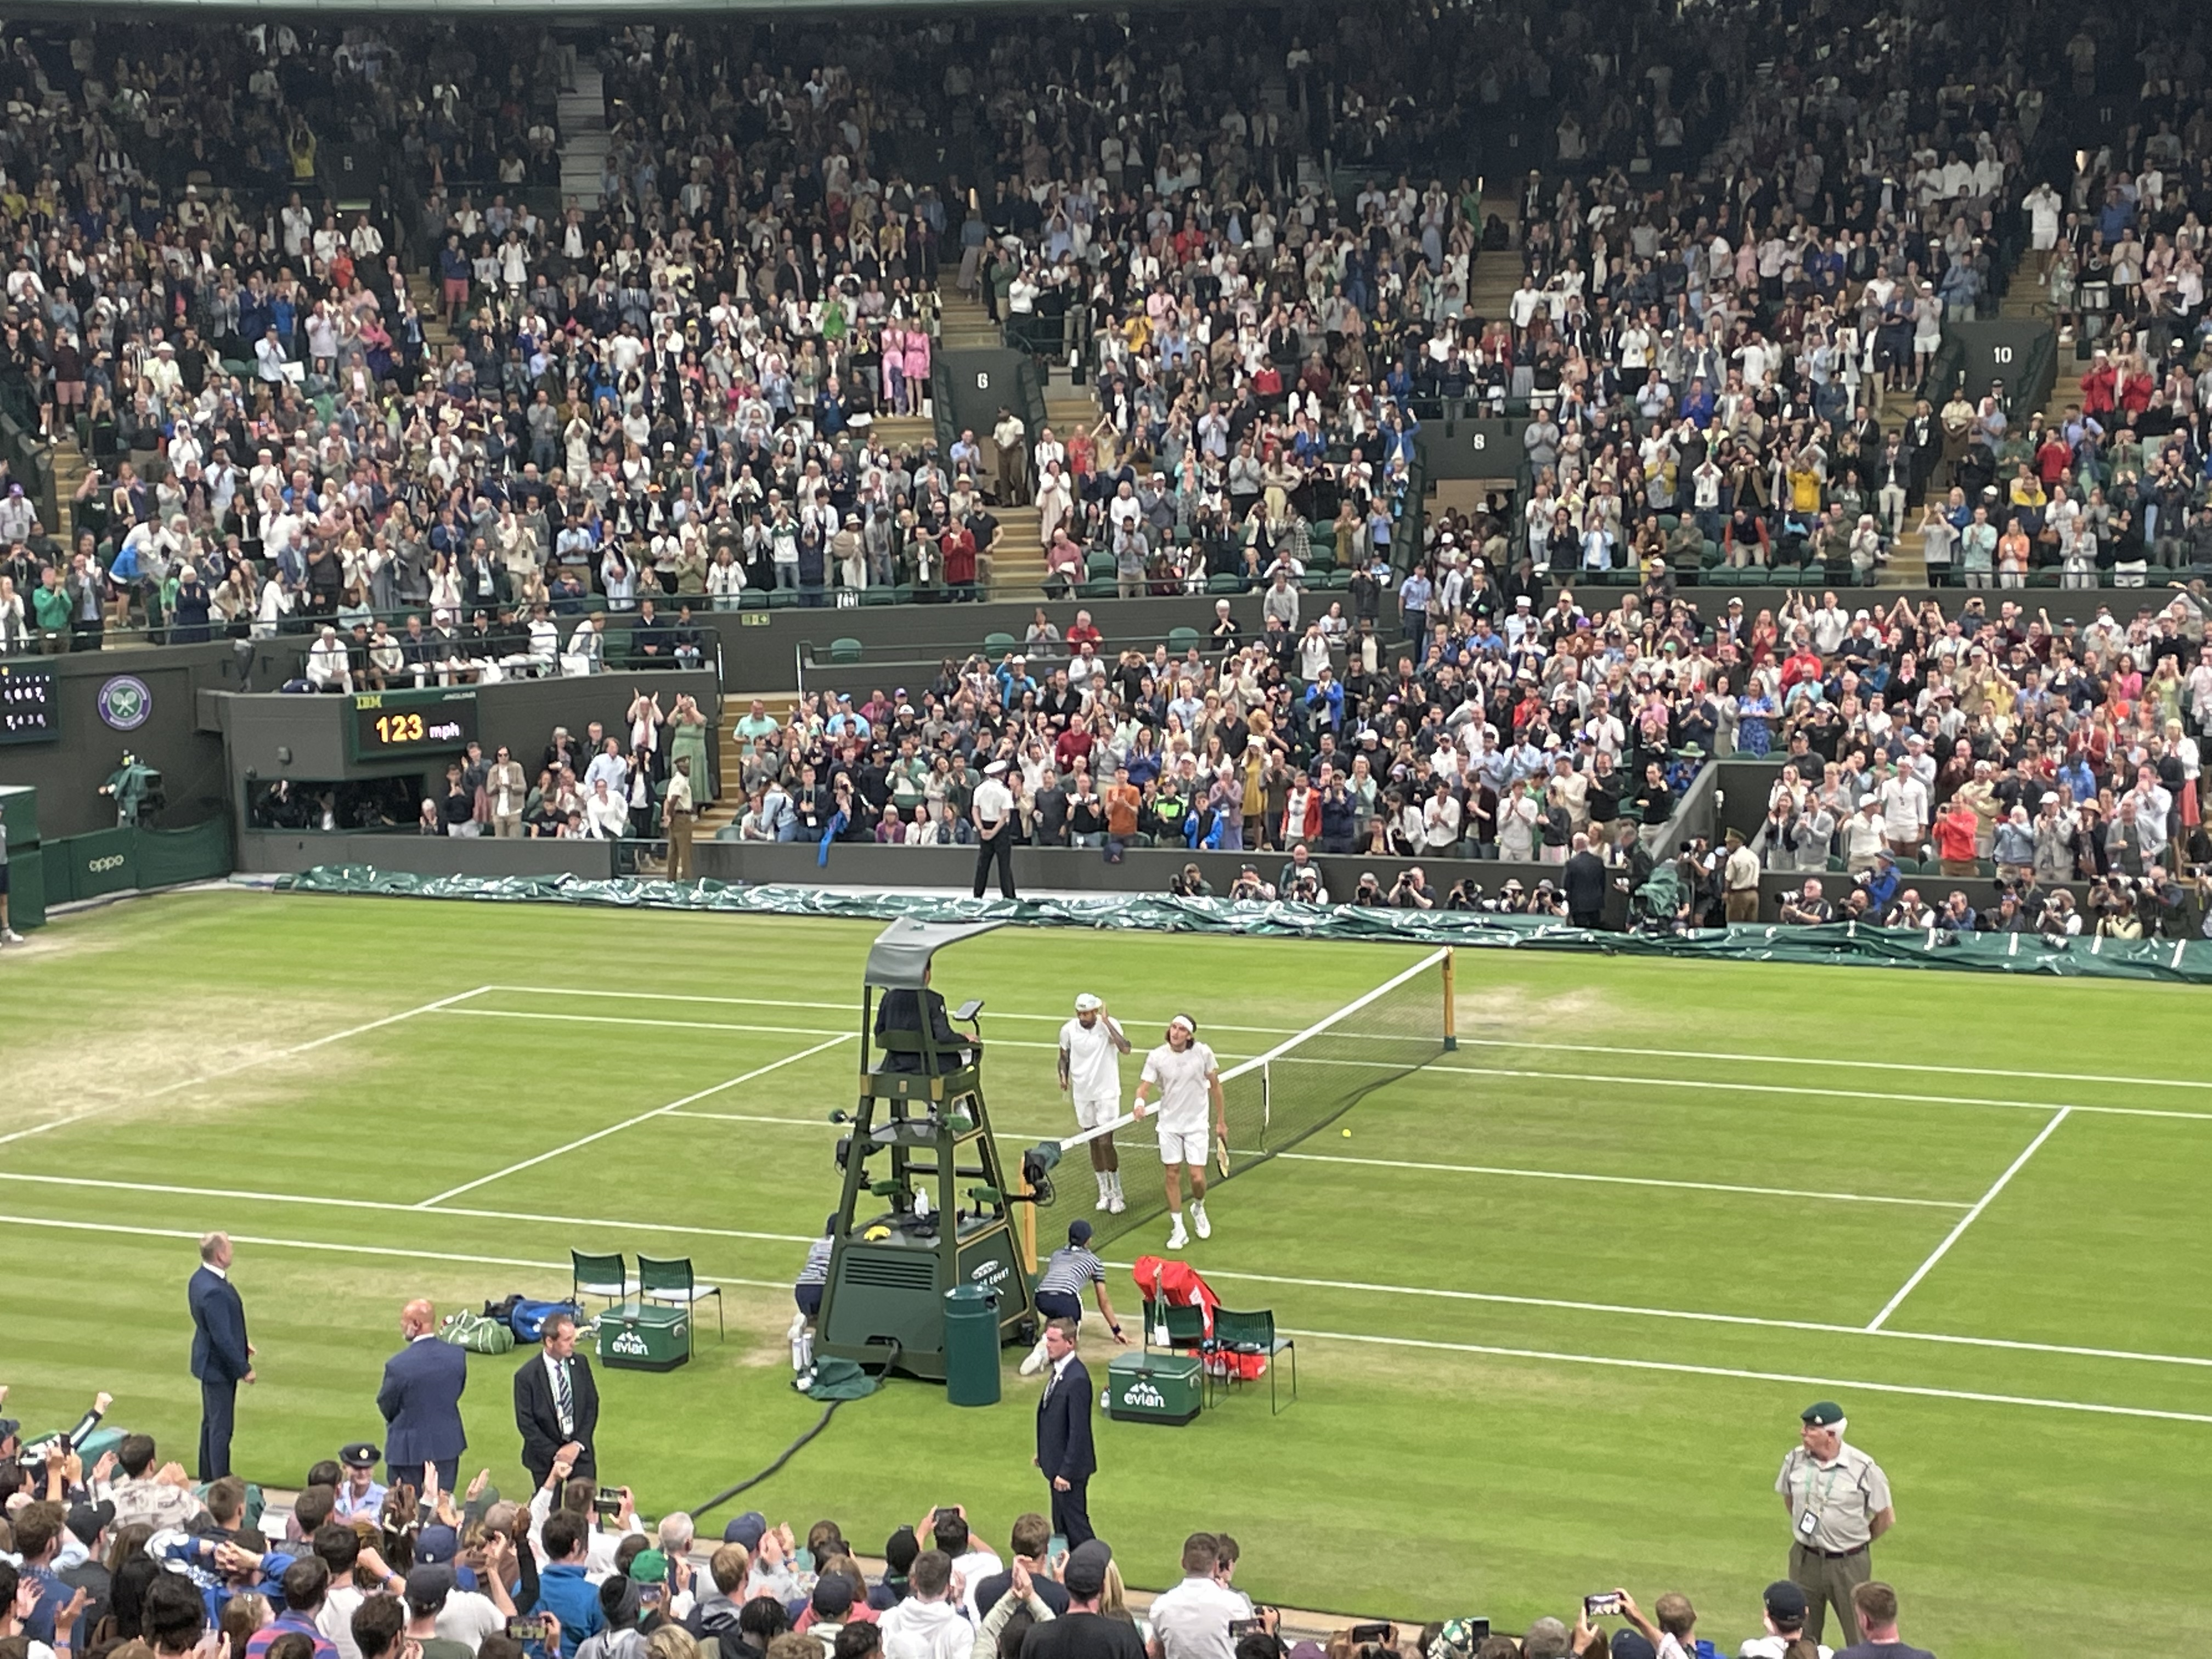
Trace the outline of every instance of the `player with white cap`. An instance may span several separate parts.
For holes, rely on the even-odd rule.
[[[1060,1087],[1071,1098],[1079,1129],[1088,1130],[1112,1124],[1121,1115],[1119,1056],[1132,1052],[1132,1045],[1098,995],[1085,992],[1074,1000],[1075,1017],[1064,1024],[1060,1032],[1058,1070]],[[1127,1208],[1120,1182],[1117,1150],[1109,1133],[1089,1140],[1089,1153],[1098,1189],[1096,1208],[1117,1214]]]
[[[1188,1169],[1192,1221],[1200,1239],[1209,1238],[1212,1231],[1205,1206],[1206,1153],[1206,1103],[1212,1098],[1218,1135],[1225,1152],[1228,1131],[1224,1097],[1214,1052],[1198,1038],[1196,1021],[1180,1012],[1169,1022],[1164,1043],[1147,1054],[1133,1107],[1133,1115],[1142,1120],[1152,1095],[1158,1094],[1158,1140],[1172,1227],[1166,1248],[1179,1249],[1185,1245],[1182,1172]]]

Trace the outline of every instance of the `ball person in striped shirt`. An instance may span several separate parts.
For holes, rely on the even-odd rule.
[[[1086,992],[1074,999],[1074,1018],[1064,1024],[1059,1036],[1059,1079],[1063,1091],[1070,1095],[1079,1127],[1086,1131],[1112,1124],[1121,1116],[1120,1056],[1132,1052],[1132,1044],[1098,996]],[[1097,1210],[1117,1213],[1127,1208],[1120,1182],[1117,1150],[1110,1134],[1101,1134],[1087,1144],[1097,1188]]]
[[[826,1218],[822,1236],[812,1242],[793,1290],[797,1310],[788,1333],[793,1370],[802,1380],[811,1369],[813,1340],[811,1326],[819,1313],[823,1292],[829,1279],[838,1216],[832,1214]]]
[[[1127,1340],[1110,1304],[1106,1288],[1104,1265],[1090,1248],[1094,1231],[1089,1220],[1079,1218],[1069,1224],[1066,1246],[1052,1252],[1039,1276],[1032,1298],[1041,1324],[1062,1317],[1079,1326],[1083,1313],[1081,1297],[1085,1287],[1093,1290],[1099,1310],[1117,1345],[1127,1346]],[[1042,1336],[1019,1367],[1022,1376],[1035,1375],[1044,1368],[1049,1358]]]
[[[1191,1218],[1199,1239],[1208,1238],[1212,1231],[1205,1207],[1207,1152],[1206,1104],[1211,1097],[1218,1133],[1225,1147],[1228,1135],[1224,1097],[1214,1052],[1198,1038],[1196,1023],[1188,1014],[1178,1013],[1169,1022],[1164,1043],[1147,1054],[1133,1106],[1133,1115],[1143,1120],[1153,1098],[1157,1097],[1158,1132],[1166,1196],[1173,1223],[1166,1249],[1182,1249],[1188,1243],[1183,1213],[1182,1175],[1187,1168],[1191,1194]]]

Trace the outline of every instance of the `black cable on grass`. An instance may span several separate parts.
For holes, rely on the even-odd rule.
[[[686,1511],[696,1518],[779,1474],[799,1452],[824,1431],[843,1401],[830,1401],[817,1420],[787,1445],[770,1463],[755,1474],[719,1492]],[[887,1378],[901,1352],[901,1345],[892,1340],[878,1382]]]

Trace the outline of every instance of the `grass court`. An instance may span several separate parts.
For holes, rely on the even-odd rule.
[[[2062,1627],[2077,1652],[2122,1652],[2151,1632],[2212,1633],[2197,1587],[2212,1504],[2194,1471],[2212,1450],[2212,1099],[2203,993],[2185,987],[1461,951],[1457,1052],[1367,1098],[1334,1127],[1218,1191],[1214,1237],[1187,1253],[1231,1307],[1271,1307],[1299,1346],[1301,1401],[1277,1419],[1249,1391],[1182,1432],[1101,1421],[1092,1514],[1136,1585],[1172,1583],[1181,1537],[1202,1525],[1240,1538],[1240,1583],[1262,1601],[1407,1618],[1483,1613],[1510,1630],[1601,1587],[1686,1590],[1724,1651],[1757,1630],[1757,1590],[1785,1567],[1787,1524],[1771,1484],[1806,1402],[1834,1395],[1895,1486],[1899,1522],[1875,1559],[1906,1597],[1909,1638],[1951,1658],[2024,1653]],[[861,965],[877,924],[200,891],[63,919],[1,963],[11,1015],[0,1100],[0,1381],[31,1431],[72,1421],[94,1389],[189,1463],[198,1415],[184,1290],[200,1232],[231,1231],[262,1381],[240,1395],[239,1471],[283,1487],[346,1440],[380,1437],[373,1394],[407,1296],[469,1309],[511,1291],[565,1294],[570,1247],[684,1255],[725,1291],[727,1341],[703,1308],[693,1364],[669,1376],[602,1371],[601,1475],[635,1486],[647,1513],[688,1505],[765,1464],[818,1414],[787,1388],[788,1285],[836,1194],[830,1110],[851,1104]],[[1054,1079],[1054,1040],[1077,990],[1103,994],[1142,1051],[1178,1006],[1196,1013],[1224,1065],[1258,1054],[1391,976],[1421,953],[1397,946],[1006,929],[939,957],[947,1000],[982,996],[994,1125],[1014,1144],[1073,1130]],[[747,1502],[799,1523],[832,1514],[866,1547],[935,1502],[961,1500],[994,1544],[1044,1493],[1029,1462],[1032,1392],[1009,1355],[1002,1405],[956,1412],[933,1387],[903,1382],[854,1407]],[[507,1358],[475,1358],[466,1407],[475,1467],[520,1488]],[[1113,1262],[1160,1246],[1165,1224],[1114,1242]],[[1117,1270],[1109,1287],[1134,1333],[1135,1290]]]

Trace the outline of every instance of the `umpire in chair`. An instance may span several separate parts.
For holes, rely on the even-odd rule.
[[[921,988],[886,988],[878,1005],[872,1036],[882,1050],[879,1071],[915,1073],[945,1073],[964,1069],[981,1060],[981,1037],[961,1034],[952,1026],[943,996],[929,987],[930,969],[925,967]]]

